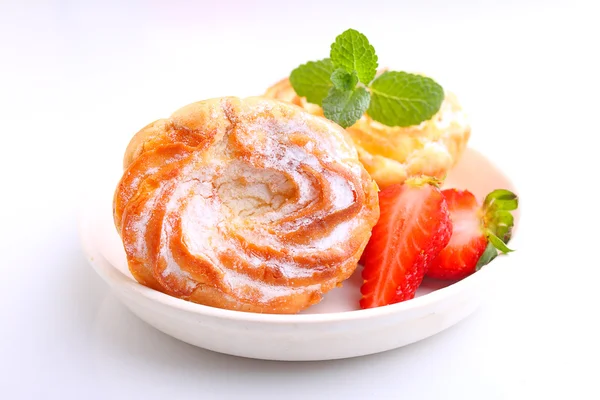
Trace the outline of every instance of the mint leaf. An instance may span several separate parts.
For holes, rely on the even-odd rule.
[[[329,58],[317,61],[311,61],[299,66],[291,72],[289,80],[294,90],[299,96],[306,97],[307,101],[314,104],[321,105],[322,101],[329,94],[329,89],[333,86],[330,77],[334,70],[333,64]]]
[[[352,70],[352,74],[341,68],[340,68],[334,71],[330,77],[331,81],[336,88],[343,91],[355,89],[357,82],[358,84],[358,79],[357,72]]]
[[[353,90],[342,91],[334,87],[331,88],[327,97],[323,101],[323,108],[325,117],[337,123],[344,128],[346,128],[354,124],[357,120],[361,118],[369,106],[370,98],[370,94],[364,87],[360,87]]]
[[[441,86],[432,79],[418,75],[401,72],[390,71],[382,74],[372,82],[370,87],[372,96],[370,106],[367,112],[371,118],[388,126],[399,126],[403,127],[417,125],[429,119],[438,112],[444,98],[444,92]]]
[[[373,47],[369,42],[366,36],[355,30],[350,29],[337,36],[335,41],[331,46],[330,57],[335,67],[340,67],[344,69],[348,72],[356,71],[359,79],[363,83],[367,85],[374,79],[378,65],[378,59]]]

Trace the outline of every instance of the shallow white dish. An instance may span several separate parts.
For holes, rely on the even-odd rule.
[[[489,281],[497,271],[501,271],[504,263],[510,262],[510,257],[499,257],[480,271],[461,281],[450,285],[445,282],[426,280],[420,288],[415,299],[389,306],[366,310],[358,310],[360,279],[360,268],[341,288],[332,290],[321,303],[297,315],[267,315],[224,310],[192,303],[162,293],[138,284],[129,273],[123,248],[112,219],[112,197],[121,172],[116,167],[91,182],[95,182],[86,194],[80,211],[79,228],[82,245],[89,261],[96,271],[110,286],[116,295],[131,311],[149,324],[165,333],[190,344],[222,353],[252,358],[276,360],[321,360],[345,358],[381,352],[413,343],[443,331],[469,315],[476,309]],[[444,186],[468,189],[481,199],[496,187],[515,190],[511,182],[486,158],[472,149],[467,149],[459,164],[449,174]],[[516,214],[515,228],[519,222]]]

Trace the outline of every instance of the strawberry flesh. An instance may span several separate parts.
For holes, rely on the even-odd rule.
[[[379,193],[380,218],[372,232],[372,236],[363,254],[364,266],[362,273],[364,282],[361,288],[362,297],[359,304],[363,309],[377,307],[405,301],[413,298],[431,262],[449,241],[452,233],[452,226],[444,197],[439,189],[431,184],[407,182],[390,186]]]
[[[459,280],[475,272],[477,263],[484,252],[488,241],[484,231],[481,212],[481,207],[474,195],[467,190],[447,189],[442,192],[447,202],[453,227],[452,235],[448,244],[432,262],[427,273],[428,277],[447,280]]]

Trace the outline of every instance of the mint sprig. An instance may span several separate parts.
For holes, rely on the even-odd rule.
[[[333,85],[330,77],[335,69],[330,59],[325,59],[317,61],[311,61],[294,69],[290,75],[290,83],[298,95],[306,98],[308,102],[321,105],[323,100],[328,94],[330,89]]]
[[[375,77],[378,65],[378,59],[375,50],[368,40],[365,35],[353,29],[349,29],[337,37],[335,41],[331,46],[330,57],[334,65],[344,69],[349,72],[356,71],[360,81],[367,86]]]
[[[338,89],[343,91],[346,90],[351,90],[355,88],[359,80],[356,70],[351,73],[347,72],[344,68],[339,68],[334,71],[331,75],[330,79],[334,86]]]
[[[372,99],[368,111],[368,115],[375,120],[389,126],[407,126],[416,125],[430,118],[437,113],[444,98],[444,93],[442,87],[430,78],[403,72],[385,72],[372,82],[370,86]]]
[[[328,96],[323,101],[323,108],[325,117],[334,121],[344,127],[350,126],[363,115],[369,106],[370,95],[364,87],[360,87],[349,90],[341,90],[336,87],[330,89]]]
[[[444,92],[441,86],[431,79],[423,76],[401,72],[386,72],[375,78],[378,65],[378,58],[373,47],[364,34],[350,28],[338,36],[331,46],[330,58],[306,63],[293,70],[290,76],[290,83],[298,95],[305,97],[307,101],[323,107],[324,115],[345,128],[352,125],[366,113],[374,120],[388,126],[399,126],[404,127],[418,124],[429,119],[438,112],[444,97]]]

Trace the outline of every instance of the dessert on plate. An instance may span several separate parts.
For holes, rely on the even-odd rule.
[[[204,305],[235,310],[266,313],[296,313],[320,301],[323,295],[348,278],[354,271],[379,215],[377,186],[358,159],[356,151],[344,130],[334,123],[288,103],[257,97],[244,99],[227,97],[194,103],[180,109],[166,119],[161,119],[146,126],[131,139],[124,156],[124,172],[115,193],[113,207],[115,225],[122,239],[130,271],[138,282],[167,294]]]
[[[402,183],[408,178],[424,175],[442,179],[460,158],[470,138],[471,130],[468,119],[457,98],[452,92],[446,92],[440,109],[433,117],[416,125],[405,127],[393,127],[382,124],[365,114],[355,123],[347,129],[357,149],[360,160],[382,190],[395,183]],[[264,96],[289,102],[304,108],[312,114],[323,116],[323,110],[319,105],[308,102],[306,98],[298,95],[287,77],[268,88]]]
[[[508,253],[518,196],[506,189],[496,189],[480,200],[467,190],[441,189],[445,176],[461,157],[472,131],[457,98],[429,77],[398,71],[377,72],[378,58],[365,36],[351,29],[339,35],[331,46],[330,58],[304,63],[260,97],[245,98],[225,97],[193,103],[141,129],[130,141],[123,159],[124,171],[113,198],[113,219],[122,240],[131,273],[139,283],[178,298],[218,308],[272,314],[297,313],[321,301],[324,295],[347,280],[355,271],[362,276],[359,306],[364,309],[386,306],[412,299],[425,277],[457,281],[468,277],[502,253]]]

